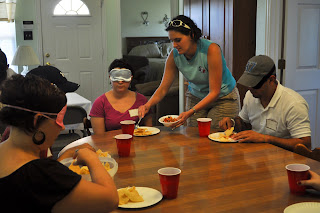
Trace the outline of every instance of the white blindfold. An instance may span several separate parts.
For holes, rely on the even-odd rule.
[[[113,81],[121,81],[130,82],[131,80],[132,74],[130,70],[128,69],[119,69],[115,68],[110,71],[110,80]]]

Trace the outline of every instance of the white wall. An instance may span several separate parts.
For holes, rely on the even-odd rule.
[[[121,32],[122,38],[129,37],[148,37],[167,36],[167,32],[165,30],[165,26],[161,22],[166,13],[169,19],[171,19],[171,0],[121,0]],[[141,17],[141,12],[146,11],[148,12],[148,17],[149,25],[147,26],[142,24],[143,21]],[[126,47],[125,41],[123,38],[123,53],[126,53],[125,47]]]
[[[266,46],[265,48],[266,41],[265,43],[266,37],[265,38],[266,31],[267,7],[267,0],[257,0],[257,11],[256,30],[256,55],[264,55],[266,51]]]

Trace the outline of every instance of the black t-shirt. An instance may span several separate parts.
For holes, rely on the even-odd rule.
[[[38,160],[33,160],[27,163],[9,175],[0,179],[0,201],[1,211],[7,209],[11,212],[50,212],[53,206],[71,192],[71,191],[78,183],[81,179],[81,176],[73,172],[56,160],[48,159],[36,159]]]

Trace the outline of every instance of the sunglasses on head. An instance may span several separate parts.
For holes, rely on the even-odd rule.
[[[169,25],[170,26],[174,27],[178,27],[182,26],[183,27],[191,30],[191,28],[186,24],[180,20],[174,20],[170,22]]]
[[[256,86],[252,87],[254,89],[260,89],[262,86],[270,77],[274,72],[275,68],[275,66],[273,66],[273,67],[266,76],[264,76],[261,80]]]

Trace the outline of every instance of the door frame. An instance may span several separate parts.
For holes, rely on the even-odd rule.
[[[283,1],[275,0],[265,0],[266,4],[265,11],[263,11],[266,18],[265,31],[265,35],[264,46],[265,54],[271,57],[274,61],[278,68],[278,61],[281,57],[281,49],[282,29]],[[316,130],[314,133],[314,138],[312,138],[312,149],[320,146],[319,142],[320,140],[320,134]],[[318,111],[314,129],[317,129],[318,126],[320,126],[320,115],[319,111]],[[283,58],[286,59],[286,51],[285,53],[287,43],[284,39],[284,47]],[[287,21],[286,19],[284,25],[284,37],[286,40],[287,34],[286,29]],[[281,78],[280,77],[279,69],[277,69],[277,79]],[[286,70],[285,68],[282,74],[284,80],[285,78]],[[285,87],[286,85],[285,79],[282,83]],[[285,8],[284,12],[287,12],[287,8]],[[286,1],[288,0],[283,0]]]

